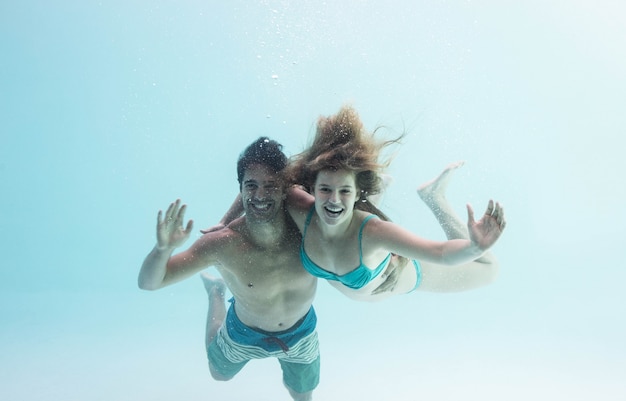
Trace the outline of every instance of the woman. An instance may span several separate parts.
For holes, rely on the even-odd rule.
[[[307,188],[310,193],[296,187],[290,191],[286,206],[303,235],[300,254],[303,265],[311,274],[328,280],[330,284],[352,299],[363,301],[377,301],[393,295],[408,293],[414,290],[431,291],[461,291],[485,285],[492,281],[497,273],[498,266],[493,256],[485,252],[498,240],[506,224],[502,207],[490,200],[484,216],[476,223],[472,208],[468,205],[468,224],[466,229],[445,200],[445,189],[450,175],[461,163],[449,166],[439,177],[419,189],[418,193],[436,215],[447,234],[448,241],[439,242],[421,238],[393,223],[368,200],[380,192],[380,173],[387,164],[379,162],[379,154],[384,147],[397,141],[377,142],[373,134],[365,131],[357,113],[351,107],[344,107],[335,116],[320,118],[312,146],[294,158],[290,168],[291,181]]]

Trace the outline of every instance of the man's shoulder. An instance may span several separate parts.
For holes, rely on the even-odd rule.
[[[207,242],[220,241],[231,239],[231,240],[242,236],[241,232],[237,226],[230,225],[214,231],[209,232],[201,236],[199,239]]]

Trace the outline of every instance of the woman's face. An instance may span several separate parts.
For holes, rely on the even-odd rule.
[[[316,211],[322,222],[328,225],[336,225],[351,220],[357,196],[357,190],[355,182],[355,174],[350,171],[341,169],[339,170],[323,170],[318,173],[314,186],[315,205]]]

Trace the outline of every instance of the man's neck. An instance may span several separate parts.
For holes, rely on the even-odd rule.
[[[257,245],[266,248],[272,248],[278,246],[280,246],[284,238],[286,230],[286,226],[284,216],[276,216],[276,218],[268,222],[252,222],[246,221],[246,227],[250,237],[250,240]]]

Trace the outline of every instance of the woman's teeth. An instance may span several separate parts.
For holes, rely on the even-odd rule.
[[[336,216],[340,214],[343,210],[342,208],[331,208],[325,207],[326,212],[331,216]]]

